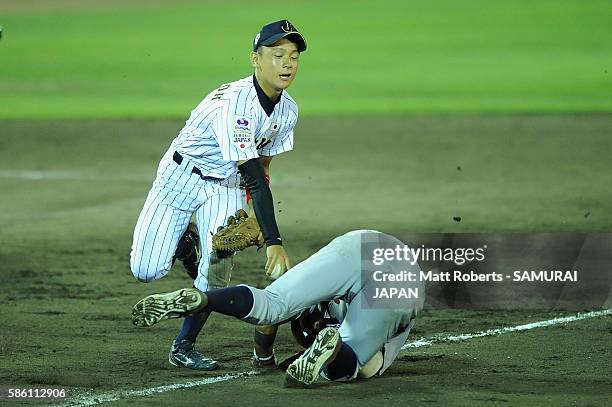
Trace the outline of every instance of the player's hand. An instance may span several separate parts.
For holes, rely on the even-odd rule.
[[[281,269],[281,275],[285,273],[291,266],[289,258],[285,250],[282,245],[273,245],[266,248],[267,261],[265,267],[267,276],[270,276],[276,265],[280,265]]]

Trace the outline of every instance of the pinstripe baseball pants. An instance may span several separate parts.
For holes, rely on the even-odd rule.
[[[132,273],[139,281],[148,282],[164,277],[171,268],[174,254],[179,240],[188,227],[191,216],[195,213],[200,239],[202,258],[199,265],[198,276],[194,283],[195,287],[203,291],[224,286],[229,283],[229,276],[213,275],[220,272],[224,273],[228,270],[209,270],[208,256],[211,250],[211,236],[219,226],[223,225],[228,217],[244,206],[244,191],[240,189],[237,180],[216,180],[204,179],[192,171],[194,164],[185,158],[179,165],[173,159],[174,149],[170,149],[163,157],[158,168],[157,175],[140,214],[134,231],[130,262]]]

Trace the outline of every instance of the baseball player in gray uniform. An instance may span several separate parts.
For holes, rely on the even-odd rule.
[[[381,307],[367,294],[375,283],[371,273],[364,273],[364,238],[371,242],[373,237],[380,247],[389,248],[404,244],[396,238],[376,231],[357,230],[338,237],[307,259],[297,265],[266,288],[260,289],[244,285],[204,292],[191,289],[182,289],[172,293],[151,295],[139,301],[133,308],[133,323],[138,326],[150,326],[164,319],[183,316],[201,309],[205,309],[236,317],[253,324],[277,324],[295,318],[323,301],[330,301],[330,312],[341,322],[339,328],[328,327],[321,330],[312,344],[302,355],[288,366],[287,377],[288,382],[310,385],[320,377],[330,380],[348,380],[382,374],[393,362],[405,342],[418,314],[422,309],[425,297],[424,283],[420,278],[406,284],[420,292],[419,297],[401,300],[401,306]],[[389,266],[386,271],[392,274],[402,271],[413,272],[417,275],[421,272],[417,263],[399,262]]]
[[[282,239],[275,219],[272,195],[269,186],[269,165],[274,156],[293,149],[293,132],[298,116],[298,106],[286,91],[296,76],[300,53],[306,50],[305,39],[288,20],[280,20],[264,26],[254,38],[251,59],[254,75],[221,86],[207,95],[194,110],[160,162],[156,178],[148,195],[135,227],[130,262],[132,273],[138,281],[147,282],[159,279],[167,274],[176,258],[182,261],[194,280],[194,287],[201,291],[228,286],[231,269],[231,256],[211,252],[211,235],[234,213],[245,206],[246,196],[260,225],[266,243],[267,273],[279,267],[282,273],[290,267],[290,260],[282,245]],[[201,370],[211,370],[218,367],[218,362],[204,357],[194,349],[195,340],[211,312],[205,309],[186,318],[181,330],[172,345],[168,359],[174,365]],[[277,330],[270,328],[256,336],[262,344],[255,349],[269,352]],[[187,228],[194,213],[200,238]],[[261,355],[270,359],[272,355]]]

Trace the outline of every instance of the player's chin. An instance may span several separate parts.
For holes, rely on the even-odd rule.
[[[285,89],[290,86],[294,79],[295,75],[279,75],[278,77],[277,84],[281,89]]]

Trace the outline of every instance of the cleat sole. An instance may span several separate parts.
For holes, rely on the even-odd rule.
[[[288,366],[286,373],[286,385],[289,387],[302,387],[311,385],[318,379],[320,371],[326,366],[334,355],[340,343],[340,336],[337,330],[333,328],[324,328],[318,335],[311,347],[307,349],[301,357],[297,359]]]
[[[143,327],[149,327],[156,324],[161,321],[166,319],[184,317],[200,307],[202,303],[202,297],[199,291],[194,288],[185,288],[170,293],[160,294],[153,294],[142,299],[135,304],[132,310],[132,321],[133,325]]]

